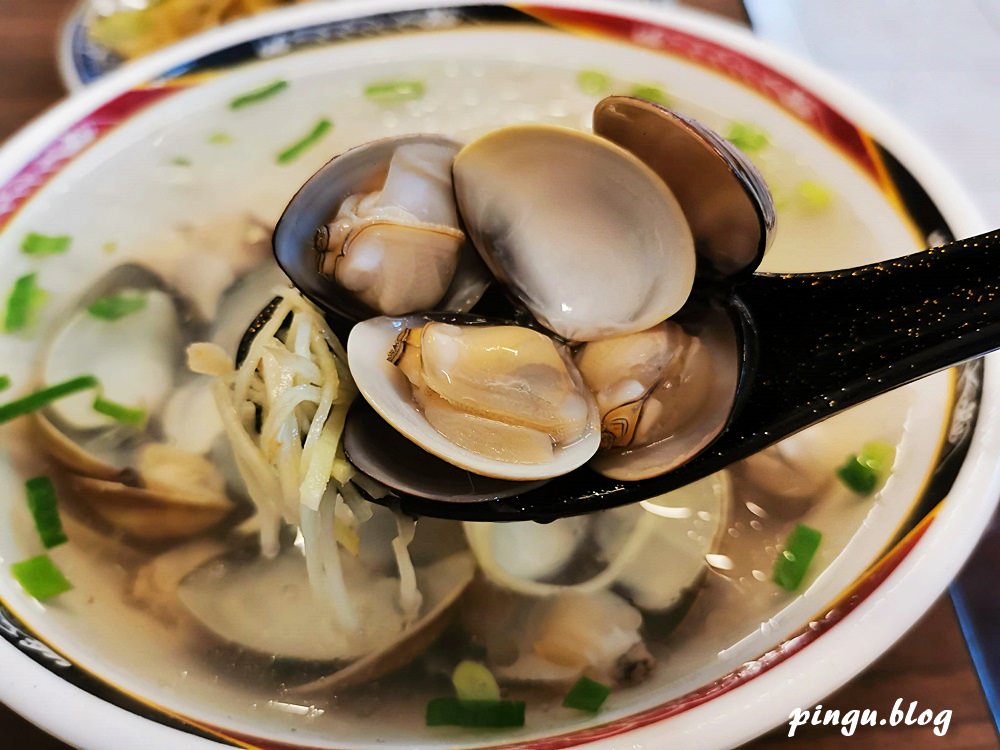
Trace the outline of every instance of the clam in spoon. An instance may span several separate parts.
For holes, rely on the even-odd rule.
[[[624,97],[610,97],[599,104],[594,117],[594,132],[633,153],[656,172],[672,189],[693,233],[698,254],[698,275],[690,301],[675,319],[682,321],[710,321],[728,352],[712,364],[720,380],[707,405],[714,416],[697,440],[661,440],[654,460],[645,461],[644,448],[621,447],[595,459],[590,466],[555,478],[540,486],[452,494],[397,487],[391,502],[414,514],[483,521],[550,520],[644,500],[700,479],[842,410],[931,373],[1000,348],[1000,231],[884,262],[836,272],[805,274],[753,274],[769,243],[774,224],[774,206],[761,178],[741,153],[714,133],[654,104]],[[364,419],[349,424],[345,447],[353,461],[359,454],[351,445],[363,443]],[[616,467],[616,455],[628,469]],[[361,470],[375,473],[358,460]]]

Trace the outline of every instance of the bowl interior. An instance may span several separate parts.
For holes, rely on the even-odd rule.
[[[588,128],[591,107],[603,93],[644,91],[725,134],[753,133],[752,156],[767,176],[778,203],[778,232],[761,270],[786,272],[843,268],[923,248],[923,231],[866,164],[794,107],[679,54],[665,55],[639,45],[537,25],[484,23],[352,39],[197,75],[174,77],[118,97],[115,126],[58,170],[0,231],[0,290],[9,290],[17,278],[34,271],[49,297],[31,336],[0,336],[0,361],[17,388],[27,388],[35,375],[40,348],[79,294],[110,268],[129,261],[173,269],[192,251],[231,254],[239,249],[239,233],[247,215],[271,227],[295,190],[331,156],[359,143],[395,133],[438,132],[463,140],[505,124],[532,120]],[[143,557],[67,515],[71,542],[51,553],[75,584],[74,590],[43,606],[24,595],[5,568],[0,575],[0,601],[32,631],[86,672],[153,707],[220,734],[323,747],[490,745],[606,725],[697,692],[810,626],[862,575],[911,520],[944,443],[955,394],[954,374],[942,373],[863,405],[814,429],[825,461],[836,463],[871,439],[897,445],[896,471],[879,494],[861,501],[836,484],[799,520],[823,531],[825,538],[807,585],[795,595],[782,592],[769,581],[777,546],[793,524],[791,520],[756,516],[746,497],[737,497],[720,564],[709,570],[704,586],[678,628],[659,639],[660,666],[647,683],[616,693],[598,717],[585,717],[557,707],[535,713],[524,730],[498,735],[430,731],[422,725],[425,696],[399,680],[337,696],[298,700],[232,675],[232,666],[200,661],[176,633],[127,601],[130,567]],[[22,497],[24,477],[47,471],[42,458],[19,423],[0,432],[0,560],[10,563],[40,553]],[[18,249],[29,232],[72,237],[71,251],[53,258],[30,257]],[[247,107],[228,106],[235,97],[278,80],[290,83],[280,94]],[[325,118],[333,129],[294,160],[278,157]],[[419,81],[422,95],[373,97],[373,87]],[[93,117],[74,127],[77,134],[96,122]]]

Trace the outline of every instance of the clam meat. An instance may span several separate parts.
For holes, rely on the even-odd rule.
[[[347,344],[351,370],[362,393],[380,415],[425,450],[469,471],[499,478],[527,480],[555,476],[585,463],[598,448],[597,409],[565,348],[546,335],[522,326],[443,322],[412,315],[404,319],[378,318],[356,325]]]
[[[465,236],[459,225],[451,181],[451,165],[456,149],[445,144],[413,143],[400,146],[393,155],[384,184],[378,191],[350,195],[344,200],[333,220],[316,231],[316,244],[320,273],[332,278],[373,309],[387,315],[397,315],[433,308],[444,296],[454,277]]]
[[[273,244],[277,263],[304,295],[327,312],[354,322],[378,315],[400,315],[436,309],[464,311],[472,307],[491,282],[481,260],[468,243],[458,214],[452,179],[452,162],[462,145],[442,136],[419,135],[373,141],[337,155],[302,187],[285,210],[274,231]]]
[[[637,333],[589,342],[577,350],[574,359],[587,385],[595,394],[602,420],[602,447],[591,466],[609,478],[632,481],[660,475],[702,451],[723,430],[735,402],[740,367],[735,329],[725,312],[707,307],[692,311],[682,325],[674,319]]]
[[[463,602],[462,624],[477,644],[485,649],[487,664],[501,681],[567,687],[584,675],[606,684],[623,685],[640,682],[655,668],[656,661],[647,648],[642,636],[643,613],[609,589],[586,593],[567,591],[542,599],[523,596],[485,582],[476,582]]]

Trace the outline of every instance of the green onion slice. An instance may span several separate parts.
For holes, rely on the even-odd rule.
[[[895,447],[881,441],[871,441],[863,446],[861,452],[850,457],[836,471],[838,478],[854,493],[863,496],[871,495],[883,484],[888,475],[895,460]]]
[[[252,104],[257,103],[273,96],[287,88],[288,82],[284,80],[276,80],[276,81],[247,92],[232,99],[229,104],[230,109],[237,110]]]
[[[806,180],[799,183],[795,189],[797,197],[805,208],[812,211],[818,211],[828,208],[833,201],[833,196],[829,188],[817,181],[813,180]]]
[[[121,293],[98,298],[87,307],[87,311],[94,317],[106,321],[116,321],[126,316],[142,310],[147,306],[147,296],[140,292],[123,292]]]
[[[190,158],[183,156],[179,155],[174,157],[169,161],[172,165],[184,167],[188,167],[192,165],[192,162]]]
[[[65,253],[71,245],[71,237],[67,235],[46,235],[30,231],[21,242],[21,251],[25,254],[29,255],[44,256]]]
[[[129,407],[103,398],[99,394],[94,400],[92,408],[97,412],[109,417],[114,420],[123,424],[141,428],[145,425],[147,418],[147,414],[146,410],[140,407]]]
[[[222,131],[217,131],[210,134],[207,138],[208,143],[217,145],[230,143],[233,139],[229,133]]]
[[[577,73],[576,82],[580,90],[589,95],[597,95],[604,94],[610,91],[612,83],[611,77],[602,71],[596,70],[584,70]]]
[[[432,699],[428,704],[426,711],[426,726],[453,726],[491,728],[518,727],[524,726],[525,706],[524,701],[482,700],[464,701],[457,698],[445,697]]]
[[[500,690],[495,678],[487,667],[480,663],[468,660],[458,663],[452,675],[452,680],[458,699],[466,701],[476,700],[485,701],[496,701],[500,699]]]
[[[32,515],[38,533],[45,548],[52,548],[68,541],[62,526],[58,508],[56,492],[52,482],[47,476],[40,476],[28,480],[25,484],[27,504]]]
[[[292,161],[317,142],[328,132],[332,129],[333,125],[330,120],[323,118],[317,122],[317,123],[308,134],[278,154],[276,158],[279,164],[285,164]]]
[[[364,89],[365,97],[380,104],[389,105],[394,105],[422,98],[425,93],[425,86],[421,81],[413,80],[390,80],[388,81],[379,81],[368,84]]]
[[[767,133],[757,126],[750,123],[737,121],[731,123],[725,137],[738,148],[743,151],[749,153],[760,151],[769,145],[769,139]]]
[[[12,381],[10,377],[6,375],[0,375],[0,391],[7,390],[10,386]]]
[[[30,413],[42,408],[55,401],[78,392],[99,387],[99,381],[92,375],[83,375],[34,392],[16,400],[0,405],[0,424]]]
[[[597,712],[603,704],[611,692],[610,688],[586,677],[581,677],[565,697],[562,706],[590,712]]]
[[[822,539],[821,532],[802,524],[797,524],[787,539],[783,550],[776,560],[773,572],[773,581],[786,590],[793,591],[797,589],[803,580]]]
[[[47,299],[47,293],[37,285],[37,273],[29,273],[16,280],[7,299],[4,327],[5,331],[10,332],[21,331],[29,326],[37,312]]]
[[[878,487],[878,474],[872,469],[862,463],[859,456],[855,455],[848,458],[845,463],[836,469],[836,474],[843,484],[856,494],[862,496],[871,495]]]
[[[636,84],[628,91],[629,95],[637,98],[644,99],[663,106],[669,106],[671,100],[662,87],[654,84]]]
[[[11,570],[14,577],[25,591],[38,601],[43,601],[72,589],[72,585],[47,554],[43,554],[11,565]]]

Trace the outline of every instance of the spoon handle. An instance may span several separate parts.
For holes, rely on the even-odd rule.
[[[891,260],[838,272],[782,275],[757,274],[736,291],[736,304],[744,307],[748,349],[747,387],[741,394],[741,410],[712,452],[745,443],[744,455],[840,410],[937,371],[1000,348],[1000,230]]]
[[[707,449],[669,473],[638,482],[618,482],[584,471],[560,477],[541,488],[489,503],[442,503],[407,496],[402,506],[414,513],[475,520],[547,520],[643,500],[700,479],[841,410],[926,375],[1000,348],[1000,230],[888,261],[836,272],[801,274],[756,274],[737,287],[729,301],[743,333],[743,363],[734,415],[725,429]]]

